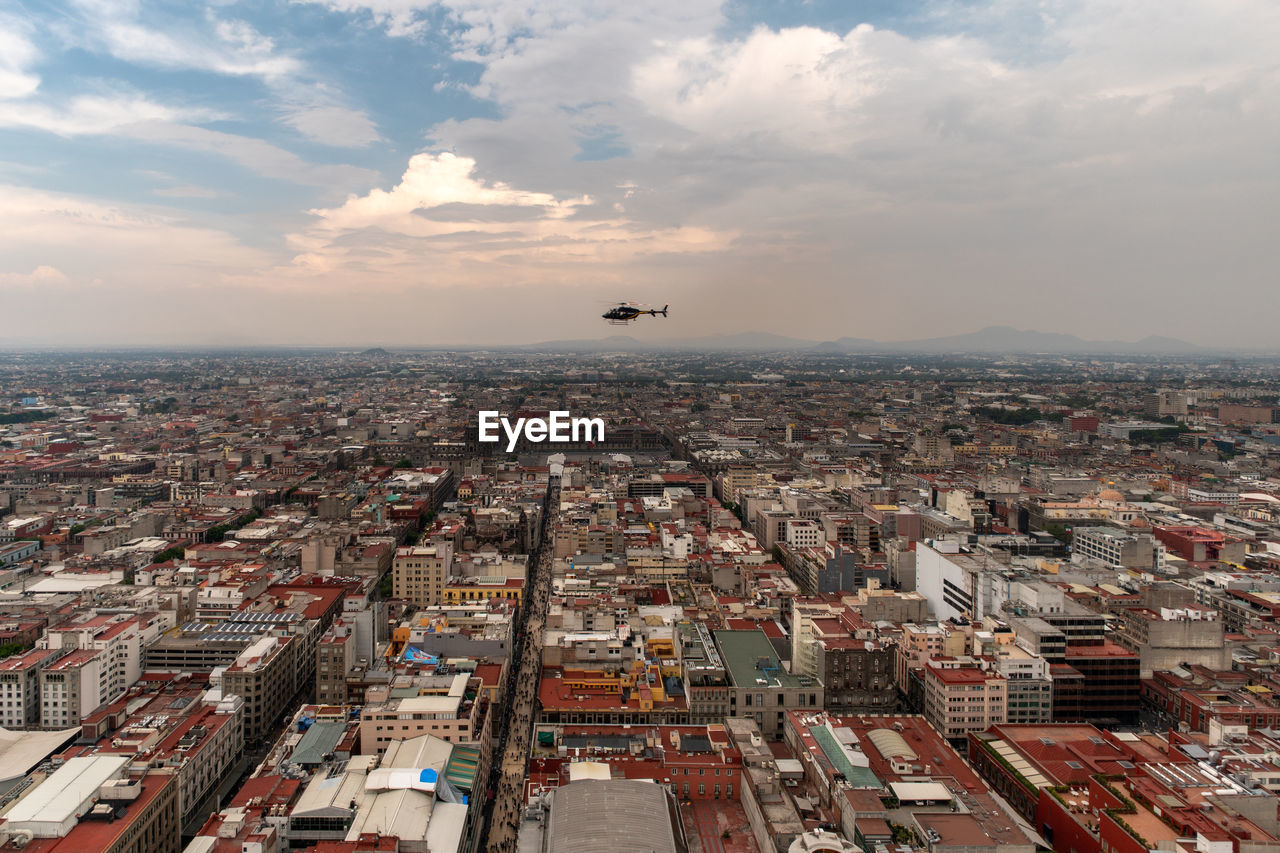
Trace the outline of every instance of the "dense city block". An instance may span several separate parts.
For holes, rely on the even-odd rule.
[[[1267,853],[1280,848],[1280,385],[1273,362],[1252,359],[800,353],[373,351],[0,354],[0,838],[7,847],[47,853],[450,853],[643,849],[676,853],[1036,853]],[[527,425],[564,416],[598,419],[604,431],[541,432]],[[485,440],[481,412],[527,424],[501,441]]]

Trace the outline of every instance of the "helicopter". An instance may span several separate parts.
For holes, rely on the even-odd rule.
[[[667,318],[669,305],[665,305],[661,310],[641,306],[639,303],[623,302],[604,313],[601,317],[616,325],[625,325],[643,315],[662,316]]]

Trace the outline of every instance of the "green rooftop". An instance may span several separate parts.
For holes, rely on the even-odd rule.
[[[794,688],[817,688],[819,684],[816,679],[791,674],[784,669],[768,637],[761,630],[722,630],[714,632],[714,637],[732,681],[736,687],[749,688],[753,687]],[[769,684],[759,684],[757,679],[767,679]]]
[[[809,731],[837,772],[841,774],[850,785],[856,788],[880,788],[882,783],[869,768],[856,766],[850,761],[834,736],[825,726],[812,726]]]
[[[445,776],[452,785],[461,791],[468,793],[473,792],[480,753],[480,747],[471,745],[455,744],[451,756],[444,772]]]
[[[312,724],[302,737],[292,753],[291,760],[301,766],[314,766],[322,763],[325,755],[332,753],[342,738],[346,729],[346,723],[337,721],[323,721]]]

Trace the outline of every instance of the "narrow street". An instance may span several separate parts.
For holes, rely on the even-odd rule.
[[[497,747],[501,757],[495,764],[490,784],[494,797],[481,841],[487,851],[515,851],[523,803],[523,788],[531,742],[541,670],[542,643],[550,592],[554,549],[548,541],[554,530],[554,516],[558,514],[560,489],[558,479],[552,476],[545,501],[537,552],[526,586],[525,601],[513,646],[513,658],[504,692],[504,717],[500,730],[503,734]]]

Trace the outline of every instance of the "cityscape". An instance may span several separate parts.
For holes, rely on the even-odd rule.
[[[13,391],[0,414],[0,683],[3,717],[0,835],[8,846],[50,851],[431,851],[628,849],[734,851],[1255,851],[1280,843],[1280,639],[1280,380],[1268,359],[1044,355],[469,351],[340,351],[0,354],[0,384]],[[550,445],[526,430],[508,443],[481,440],[479,412],[526,420],[587,411],[606,428]]]
[[[0,853],[1280,853],[1280,241],[1280,3],[1251,0],[8,0],[0,20]]]

